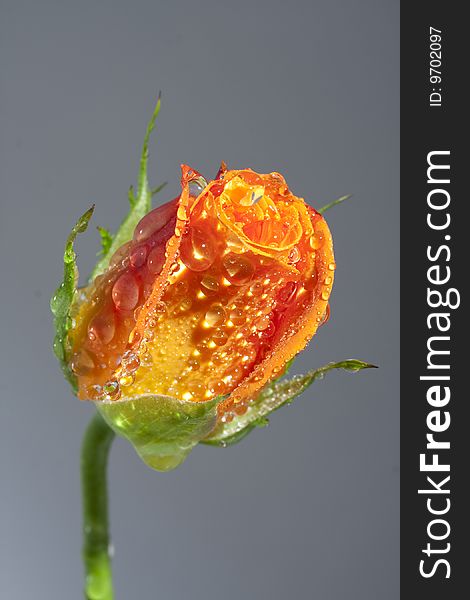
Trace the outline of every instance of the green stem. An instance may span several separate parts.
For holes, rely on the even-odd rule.
[[[81,470],[83,513],[83,534],[84,538],[83,553],[83,558],[85,569],[85,599],[90,600],[113,600],[111,563],[109,553],[108,506],[107,477],[107,465],[110,448],[114,437],[114,433],[97,412],[87,427],[83,440],[81,455]]]

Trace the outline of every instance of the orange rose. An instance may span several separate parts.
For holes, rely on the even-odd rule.
[[[219,418],[227,420],[245,411],[248,403],[267,382],[280,375],[287,362],[303,349],[327,315],[335,268],[331,236],[324,218],[289,190],[283,177],[277,173],[261,175],[251,170],[221,170],[217,178],[207,185],[199,173],[183,165],[181,197],[148,213],[137,225],[133,237],[114,254],[108,270],[83,291],[84,296],[74,317],[76,325],[70,332],[71,367],[78,380],[78,394],[81,399],[110,400],[156,394],[199,403],[222,395],[227,397],[218,407]]]
[[[176,467],[198,441],[222,446],[237,441],[253,428],[265,424],[266,415],[292,399],[320,375],[336,367],[354,371],[371,366],[356,360],[341,361],[284,382],[279,380],[291,360],[302,350],[328,316],[328,306],[335,270],[332,239],[324,217],[291,192],[280,173],[259,174],[250,169],[227,170],[223,163],[215,179],[208,184],[199,173],[183,164],[181,196],[151,211],[151,192],[147,179],[148,139],[160,106],[158,102],[144,141],[137,194],[130,192],[131,209],[114,238],[101,228],[104,254],[95,268],[91,282],[84,289],[76,289],[78,273],[75,263],[74,242],[78,233],[85,230],[93,210],[84,213],[68,237],[64,259],[64,278],[51,303],[56,331],[54,349],[64,372],[80,399],[93,400],[105,420],[118,433],[131,441],[147,464],[161,471]]]
[[[137,191],[129,190],[130,211],[114,236],[100,227],[103,251],[86,288],[77,289],[78,275],[74,245],[77,235],[86,229],[94,209],[86,211],[69,234],[65,247],[63,280],[50,302],[55,326],[54,350],[64,374],[80,399],[93,401],[98,411],[86,431],[82,445],[81,470],[83,492],[85,592],[87,598],[112,598],[107,505],[106,466],[114,432],[129,440],[146,464],[160,472],[176,468],[199,442],[222,447],[238,442],[250,431],[267,423],[267,416],[303,392],[311,383],[332,369],[359,370],[373,366],[354,359],[334,363],[289,379],[282,379],[295,355],[304,348],[327,317],[335,269],[331,234],[321,213],[332,205],[316,211],[292,193],[280,173],[259,174],[250,169],[228,170],[223,163],[215,179],[208,184],[199,173],[183,164],[180,196],[151,211],[152,192],[147,179],[148,141],[161,105],[159,98],[145,135]]]

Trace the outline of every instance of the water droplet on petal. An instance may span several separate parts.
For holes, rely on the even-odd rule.
[[[136,227],[134,234],[134,240],[138,242],[148,238],[162,229],[175,215],[177,208],[177,199],[167,203],[160,207],[154,209],[142,218]]]
[[[217,252],[216,245],[213,239],[210,231],[195,226],[190,228],[189,232],[182,240],[180,248],[180,256],[183,263],[191,270],[196,272],[208,269],[213,263],[216,257]]]
[[[231,322],[235,325],[241,325],[245,323],[246,319],[246,318],[243,312],[240,308],[235,308],[230,312],[229,317]]]
[[[227,333],[222,329],[218,329],[213,333],[212,337],[212,341],[218,346],[222,346],[227,342],[228,338]]]
[[[216,304],[211,306],[205,315],[205,320],[210,327],[214,327],[220,325],[224,322],[226,317],[224,308],[220,304]]]
[[[86,375],[90,373],[95,367],[94,361],[91,355],[86,350],[82,349],[82,350],[73,355],[71,361],[71,368],[74,373],[79,376]]]
[[[293,247],[289,253],[288,259],[290,263],[295,264],[299,261],[301,257],[301,253],[297,247]]]
[[[119,385],[123,387],[125,387],[129,386],[133,384],[135,380],[135,377],[133,373],[126,375],[122,376],[119,380]]]
[[[115,400],[119,399],[120,395],[120,388],[118,382],[115,380],[108,380],[103,386],[103,392],[107,400]]]
[[[132,249],[129,257],[130,263],[134,268],[138,268],[142,267],[145,263],[147,257],[148,249],[146,245],[141,245]]]
[[[113,301],[116,307],[122,310],[133,310],[137,305],[139,297],[139,285],[134,276],[130,273],[123,273],[116,281],[112,290],[112,295]]]
[[[95,401],[100,399],[103,395],[103,390],[101,386],[96,384],[95,384],[86,388],[86,394],[88,399],[92,401]]]
[[[198,197],[207,185],[207,181],[201,176],[194,180],[190,181],[188,185],[189,189],[189,192],[191,196]]]
[[[144,367],[151,367],[153,364],[153,360],[152,356],[150,352],[146,352],[140,356],[140,364]]]
[[[271,321],[268,315],[265,315],[255,320],[254,325],[259,331],[263,331],[268,328]]]
[[[324,241],[324,237],[320,234],[317,235],[315,234],[310,237],[310,244],[311,248],[315,250],[320,249],[323,245]]]
[[[266,326],[264,330],[262,330],[262,337],[264,338],[268,338],[274,335],[276,328],[273,322],[269,321],[268,325]]]
[[[147,267],[150,273],[154,275],[158,275],[161,271],[163,267],[165,260],[165,249],[161,246],[156,246],[149,254],[147,260]]]
[[[225,256],[223,260],[223,265],[226,272],[226,277],[228,281],[234,285],[243,285],[249,282],[252,278],[254,274],[254,267],[251,261],[246,256],[230,253]]]
[[[177,210],[177,218],[180,220],[184,221],[188,219],[186,207],[180,204]]]
[[[134,353],[128,350],[122,354],[121,363],[126,372],[128,373],[136,371],[140,365],[140,361],[138,356]]]
[[[108,310],[100,313],[92,319],[88,327],[88,338],[93,342],[96,338],[103,344],[109,344],[115,335],[115,316],[112,310]]]
[[[219,290],[219,284],[218,280],[214,277],[208,275],[204,275],[202,279],[200,284],[201,290],[206,296],[214,294]]]

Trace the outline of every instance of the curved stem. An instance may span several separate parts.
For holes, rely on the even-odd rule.
[[[88,425],[82,442],[81,461],[81,471],[83,514],[83,534],[84,538],[83,553],[83,558],[85,569],[85,599],[90,600],[113,600],[111,563],[109,553],[108,506],[107,479],[107,466],[109,451],[115,434],[97,412]]]

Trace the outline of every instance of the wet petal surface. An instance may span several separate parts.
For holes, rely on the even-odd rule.
[[[220,418],[227,420],[243,413],[258,390],[269,380],[280,375],[286,363],[301,350],[326,318],[335,266],[330,233],[323,217],[290,192],[282,176],[277,173],[260,175],[250,170],[220,171],[220,177],[207,185],[198,173],[188,167],[183,167],[181,198],[152,211],[137,225],[133,240],[117,252],[110,268],[85,291],[72,336],[74,361],[72,366],[79,380],[79,394],[81,398],[114,400],[152,394],[164,395],[185,401],[204,402],[222,395],[230,395],[218,408]]]

